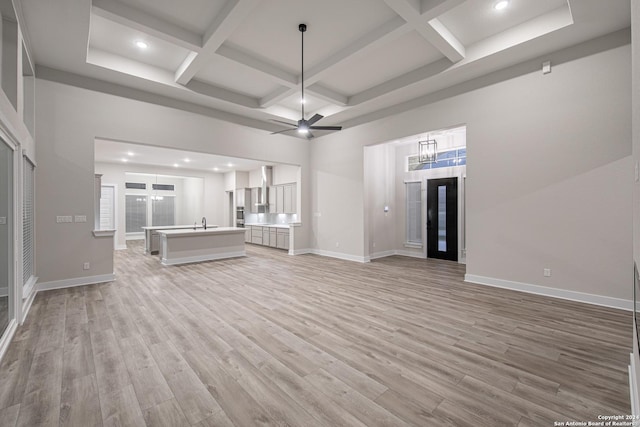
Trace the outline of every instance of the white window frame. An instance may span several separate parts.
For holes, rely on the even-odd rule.
[[[29,296],[37,280],[35,273],[36,260],[35,247],[35,215],[36,211],[35,182],[35,174],[36,164],[27,155],[23,153],[22,176],[22,276],[22,297],[25,298]],[[30,212],[28,212],[27,202],[30,203]],[[30,268],[25,268],[28,262]],[[28,184],[30,188],[27,188]]]
[[[411,248],[423,248],[424,234],[422,228],[422,181],[405,181],[405,241],[404,246]],[[411,195],[410,191],[417,195],[417,200]]]

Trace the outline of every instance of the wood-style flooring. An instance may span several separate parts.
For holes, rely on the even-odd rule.
[[[464,266],[449,262],[390,257],[366,265],[311,255],[290,257],[283,251],[248,245],[245,258],[163,268],[156,257],[142,255],[142,245],[136,244],[116,253],[116,282],[39,293],[0,366],[0,425],[5,426],[269,426],[553,426],[554,421],[596,421],[598,416],[630,413],[627,368],[631,344],[631,314],[626,312],[464,283]]]

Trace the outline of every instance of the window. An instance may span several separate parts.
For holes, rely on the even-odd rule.
[[[146,189],[146,184],[144,183],[138,183],[130,182],[126,182],[125,184],[125,188],[128,189],[139,189],[143,190]]]
[[[421,246],[422,244],[422,213],[421,190],[421,182],[409,182],[405,184],[406,188],[406,244]]]
[[[152,189],[155,190],[159,190],[174,191],[174,187],[175,188],[173,184],[152,184]]]
[[[167,196],[151,196],[152,206],[152,226],[170,226],[175,225],[175,197]]]
[[[126,233],[139,233],[144,231],[141,227],[147,226],[147,197],[139,195],[126,195],[125,201]]]
[[[25,155],[23,162],[24,163],[23,172],[23,285],[27,283],[34,274],[34,230],[35,226],[34,221],[34,166]]]

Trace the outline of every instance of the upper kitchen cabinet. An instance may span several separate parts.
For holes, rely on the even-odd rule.
[[[270,210],[272,213],[285,214],[297,214],[297,208],[296,197],[297,187],[295,183],[294,183],[272,186],[270,190]]]

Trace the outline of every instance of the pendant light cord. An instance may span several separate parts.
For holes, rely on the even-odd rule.
[[[301,96],[302,96],[301,100],[302,120],[306,119],[305,118],[305,112],[304,108],[305,104],[304,89],[304,33],[306,29],[306,26],[300,27],[301,35]]]

